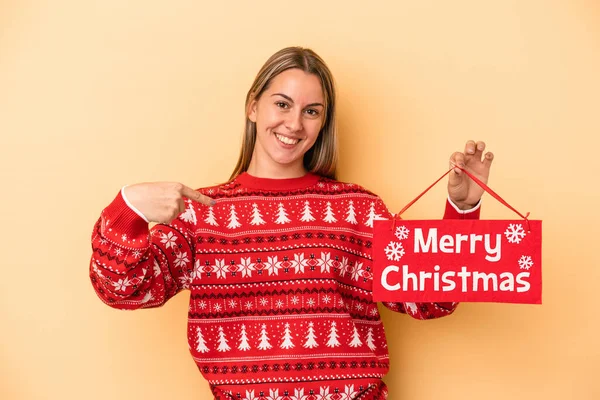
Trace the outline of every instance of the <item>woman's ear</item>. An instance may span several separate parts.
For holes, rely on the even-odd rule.
[[[253,98],[249,103],[247,109],[247,116],[249,120],[255,123],[256,123],[257,99]]]

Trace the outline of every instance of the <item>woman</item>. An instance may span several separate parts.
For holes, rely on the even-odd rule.
[[[246,129],[240,157],[229,183],[196,191],[178,183],[145,183],[125,187],[103,212],[94,229],[90,276],[98,296],[111,307],[129,309],[159,307],[182,289],[191,289],[188,328],[189,349],[203,376],[208,380],[216,399],[387,399],[387,389],[382,379],[389,367],[386,340],[376,303],[372,301],[372,273],[371,250],[373,220],[392,217],[379,197],[359,186],[336,181],[336,100],[331,73],[321,58],[309,49],[286,48],[273,55],[259,72],[246,98]],[[445,218],[478,218],[481,189],[456,168],[449,180]],[[453,153],[450,163],[467,168],[486,183],[493,156],[489,152],[482,159],[485,143],[468,141],[464,153]],[[457,303],[385,303],[388,308],[423,320],[452,314]],[[159,222],[149,231],[148,222]]]

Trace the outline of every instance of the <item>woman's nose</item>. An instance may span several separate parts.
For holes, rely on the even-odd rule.
[[[286,121],[286,126],[290,132],[297,132],[301,130],[302,128],[302,117],[301,112],[293,112],[288,114],[288,117]]]

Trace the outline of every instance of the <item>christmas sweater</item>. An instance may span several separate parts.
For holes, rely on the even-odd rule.
[[[187,334],[190,352],[202,375],[208,380],[215,399],[262,400],[314,400],[387,399],[387,389],[382,380],[389,367],[387,343],[377,304],[372,299],[372,253],[373,221],[392,217],[381,199],[358,185],[340,182],[311,174],[291,179],[265,179],[244,173],[226,184],[198,190],[216,200],[216,204],[210,207],[187,199],[185,211],[169,225],[160,224],[152,227],[126,201],[121,192],[102,213],[93,230],[90,278],[97,295],[111,307],[128,310],[161,306],[181,290],[190,290]],[[418,319],[430,319],[452,314],[457,303],[383,303],[385,307]],[[479,211],[462,213],[448,201],[444,218],[479,218]]]

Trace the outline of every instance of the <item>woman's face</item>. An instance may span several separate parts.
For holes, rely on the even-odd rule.
[[[253,172],[257,173],[256,168],[260,168],[259,175],[272,174],[277,175],[285,170],[295,175],[306,172],[303,165],[303,156],[314,144],[324,123],[324,97],[322,88],[319,78],[315,75],[306,73],[299,69],[289,69],[273,78],[268,89],[263,92],[259,99],[251,102],[248,109],[248,118],[256,124],[257,134],[255,146],[251,164]]]

